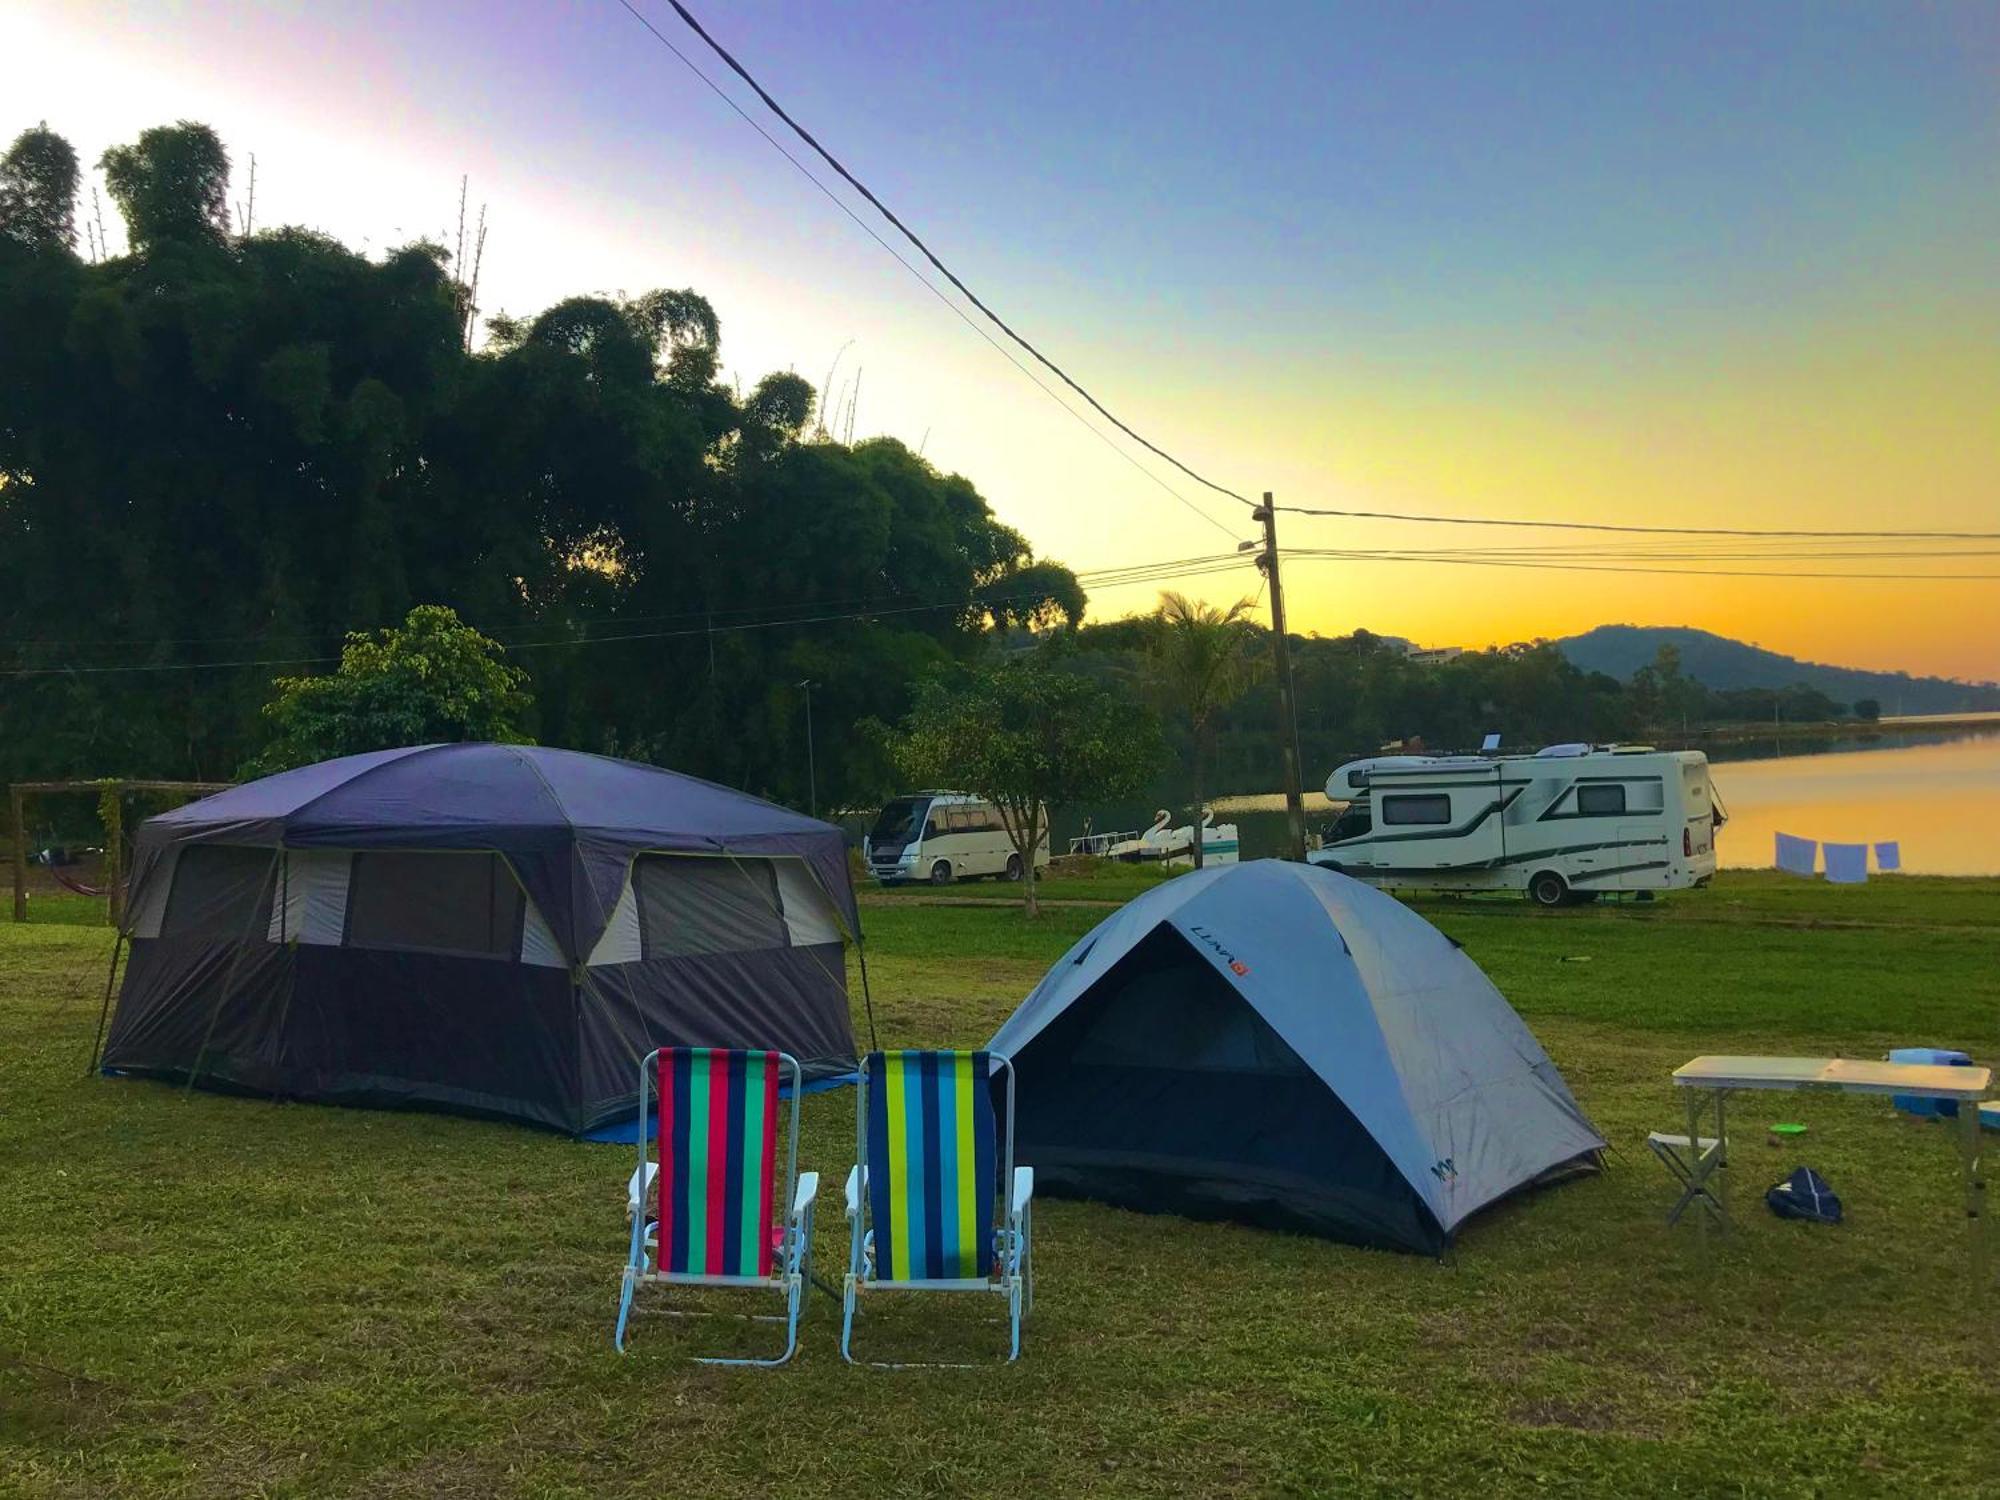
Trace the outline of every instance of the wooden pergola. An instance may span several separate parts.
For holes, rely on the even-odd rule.
[[[108,778],[102,779],[14,783],[9,788],[12,847],[12,913],[15,923],[27,921],[26,877],[28,861],[25,807],[27,796],[84,792],[111,793],[120,805],[128,793],[158,793],[181,794],[190,799],[226,790],[235,783],[219,783]],[[122,815],[106,819],[105,872],[112,924],[121,927],[125,908]]]

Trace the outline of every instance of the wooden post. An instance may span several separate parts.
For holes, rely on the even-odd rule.
[[[1266,544],[1260,562],[1268,579],[1275,672],[1280,706],[1279,733],[1287,823],[1286,857],[1295,862],[1306,861],[1306,834],[1297,743],[1296,709],[1283,599],[1272,493],[1264,492],[1262,505],[1253,515],[1263,523]]]
[[[100,795],[100,815],[106,839],[103,869],[108,891],[110,920],[115,930],[122,931],[125,901],[123,871],[122,784],[112,781]]]
[[[14,785],[10,790],[10,807],[12,850],[12,914],[14,923],[25,923],[27,916],[26,869],[27,855],[23,789]]]

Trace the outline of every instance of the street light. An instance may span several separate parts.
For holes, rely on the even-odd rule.
[[[811,699],[811,689],[815,684],[810,680],[802,680],[796,685],[804,692],[809,776],[809,807],[811,816],[817,818],[816,797],[816,771],[813,741]]]

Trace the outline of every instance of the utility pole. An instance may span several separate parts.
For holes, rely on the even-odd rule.
[[[1264,492],[1262,505],[1252,515],[1263,522],[1265,547],[1257,562],[1268,581],[1275,671],[1280,701],[1279,731],[1287,821],[1286,857],[1296,862],[1305,861],[1305,823],[1297,741],[1295,696],[1283,601],[1273,499],[1271,492]]]
[[[803,680],[798,684],[805,696],[805,714],[809,777],[809,801],[810,815],[817,818],[816,797],[816,769],[814,753],[811,702],[811,690],[814,685],[811,680]]]

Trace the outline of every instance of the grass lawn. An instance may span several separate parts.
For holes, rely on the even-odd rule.
[[[1514,900],[1423,903],[1511,997],[1620,1153],[1606,1174],[1509,1203],[1472,1222],[1445,1263],[1268,1233],[1050,1201],[1037,1210],[1039,1299],[1021,1364],[939,1372],[852,1371],[837,1356],[838,1307],[815,1295],[794,1366],[773,1372],[697,1368],[685,1356],[749,1343],[738,1324],[644,1320],[625,1359],[610,1350],[629,1148],[586,1145],[503,1124],[270,1103],[84,1076],[110,942],[103,927],[0,924],[0,1493],[8,1496],[1431,1495],[2000,1495],[2000,1285],[1978,1306],[1968,1288],[1956,1153],[1944,1128],[1896,1118],[1876,1099],[1776,1094],[1734,1108],[1736,1234],[1718,1251],[1713,1296],[1700,1295],[1692,1227],[1663,1228],[1670,1187],[1642,1139],[1680,1117],[1666,1074],[1703,1050],[1878,1054],[1895,1044],[1932,1043],[2000,1055],[2000,882],[1887,879],[1857,890],[1728,873],[1712,889],[1645,906],[1537,912]],[[885,1044],[978,1043],[1102,907],[1057,907],[1031,925],[1010,909],[883,898],[866,907],[877,1024]],[[984,1359],[1001,1345],[984,1306],[936,1298],[876,1317],[876,1350]],[[852,1153],[852,1094],[811,1097],[801,1159],[824,1174],[817,1256],[822,1274],[845,1261],[838,1188]],[[1756,1197],[1802,1159],[1844,1195],[1849,1221],[1837,1230],[1776,1221]],[[1761,1126],[1783,1118],[1811,1127],[1796,1150],[1767,1147]]]

